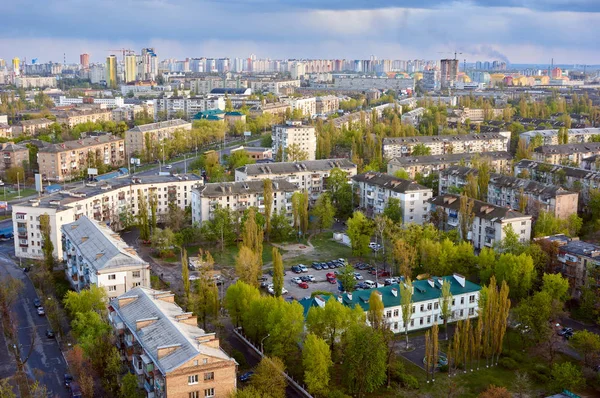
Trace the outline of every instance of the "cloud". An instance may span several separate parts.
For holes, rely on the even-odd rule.
[[[600,55],[589,43],[600,34],[600,0],[473,0],[469,1],[427,0],[364,1],[354,0],[231,0],[227,2],[212,0],[107,0],[92,2],[84,0],[47,0],[43,8],[35,0],[21,0],[3,5],[3,22],[0,26],[0,58],[23,57],[59,61],[66,52],[68,61],[75,62],[80,52],[89,52],[95,61],[103,61],[111,49],[155,46],[160,58],[179,58],[205,56],[247,57],[250,53],[269,58],[367,58],[372,54],[382,58],[402,59],[415,58],[433,59],[447,57],[456,50],[468,61],[500,59],[518,63],[547,62],[552,56],[559,62],[600,63]]]

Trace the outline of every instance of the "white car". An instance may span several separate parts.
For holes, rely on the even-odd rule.
[[[274,290],[274,286],[273,284],[269,284],[267,288],[268,292],[272,295],[276,294],[275,293]],[[283,286],[282,288],[282,295],[285,294],[289,293],[288,292]]]
[[[165,166],[165,169],[172,169],[173,166],[169,164]]]
[[[294,277],[291,279],[291,283],[292,282],[296,284],[298,284],[302,282],[302,280],[298,277]]]
[[[307,275],[308,280],[311,282],[316,282],[316,280],[314,276],[312,275]]]
[[[363,278],[363,277],[360,273],[356,272],[354,274],[355,279],[358,280],[362,280]]]
[[[298,266],[303,273],[308,272],[308,270],[306,266],[302,264],[299,264]]]

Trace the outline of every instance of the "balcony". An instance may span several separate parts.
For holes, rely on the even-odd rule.
[[[26,238],[27,236],[27,228],[18,228],[18,235],[19,237],[23,237]]]
[[[449,225],[455,227],[457,227],[459,224],[458,218],[450,217],[449,216],[447,223]]]

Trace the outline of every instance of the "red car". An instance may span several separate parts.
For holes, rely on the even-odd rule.
[[[389,277],[390,275],[391,274],[387,271],[380,270],[379,272],[378,270],[378,276],[381,277]]]
[[[308,289],[309,287],[308,283],[304,282],[302,282],[298,284],[298,288],[299,287],[303,289]]]
[[[336,276],[335,275],[333,272],[330,272],[326,274],[327,279],[332,278],[334,278],[334,280]]]
[[[328,275],[327,280],[330,284],[336,284],[337,282],[336,278],[334,277],[329,277]]]

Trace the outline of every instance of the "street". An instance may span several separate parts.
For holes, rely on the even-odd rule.
[[[68,372],[67,365],[55,339],[48,339],[45,334],[50,325],[45,316],[38,316],[32,301],[38,298],[32,283],[24,272],[18,268],[17,264],[5,254],[13,250],[12,242],[1,242],[0,247],[0,278],[11,276],[23,282],[23,288],[13,306],[14,319],[17,329],[20,355],[25,358],[30,350],[32,339],[32,334],[36,333],[33,342],[33,349],[26,365],[26,370],[29,377],[40,381],[48,390],[48,396],[55,397],[68,397],[67,391],[63,384],[63,375]],[[3,359],[0,368],[0,375],[3,377],[15,371],[14,359],[12,369],[6,369],[5,362]],[[6,349],[6,345],[0,342],[0,355],[4,358],[11,358],[12,354],[8,356],[2,354]]]

